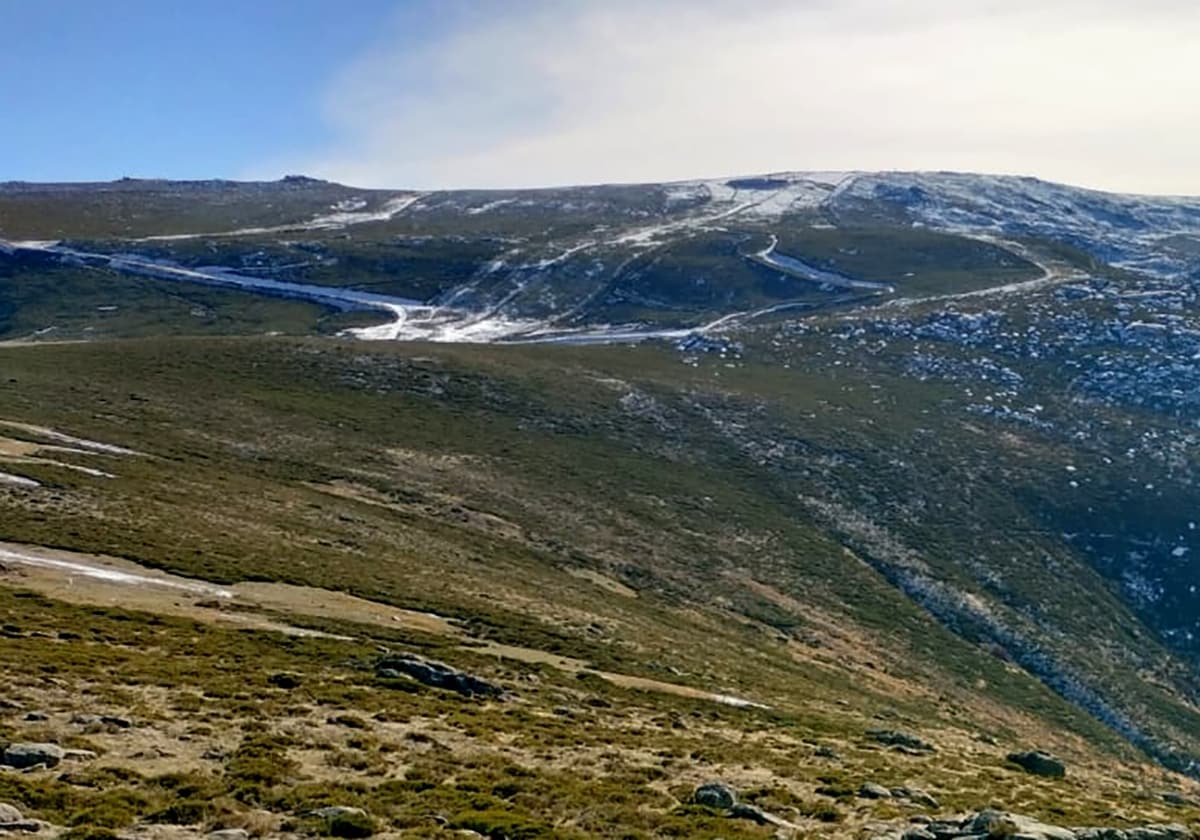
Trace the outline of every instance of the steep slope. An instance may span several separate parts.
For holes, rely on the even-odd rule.
[[[67,695],[86,685],[89,708],[139,708],[140,742],[95,732],[81,745],[149,775],[98,784],[140,790],[123,820],[161,806],[157,765],[137,764],[135,742],[170,752],[190,788],[234,797],[199,814],[240,813],[237,801],[278,811],[351,801],[410,827],[431,825],[414,794],[436,795],[451,825],[540,825],[545,836],[622,836],[638,826],[652,836],[719,832],[726,836],[768,836],[752,824],[713,825],[711,812],[679,806],[699,782],[725,777],[772,809],[794,808],[796,824],[845,835],[903,805],[854,798],[863,781],[919,787],[956,810],[996,801],[1049,818],[1083,823],[1111,821],[1113,802],[1128,803],[1130,822],[1191,817],[1159,794],[1191,787],[1151,769],[1101,721],[1056,695],[1000,648],[958,626],[956,636],[891,580],[883,524],[863,533],[796,492],[804,486],[777,454],[807,447],[806,461],[825,473],[841,459],[887,463],[888,442],[822,415],[841,390],[815,374],[709,359],[692,368],[675,351],[651,348],[473,347],[255,339],[154,340],[4,347],[6,453],[3,469],[37,484],[0,486],[7,584],[55,598],[6,602],[12,661],[44,662],[19,690],[22,707],[82,712]],[[377,681],[368,666],[379,645],[436,656],[504,687],[513,698],[484,705]],[[1102,667],[1147,708],[1145,726],[1191,750],[1193,733],[1165,651],[1147,647],[1156,681],[1141,687],[1125,661],[1078,657],[1089,678]],[[1099,641],[1146,631],[1109,597],[1068,629]],[[1009,751],[1051,749],[1071,765],[1065,781],[1030,779],[1004,760]],[[49,781],[43,794],[19,787],[23,801],[74,802],[81,820],[95,820],[102,801],[88,790]],[[972,585],[932,552],[921,556],[946,592],[968,597]],[[96,562],[135,577],[136,588],[89,584],[79,571]],[[25,564],[40,544],[78,552],[56,555],[73,579]],[[884,750],[870,731],[905,731],[937,749]],[[252,587],[271,581],[368,598],[357,605],[313,589],[287,597]],[[190,576],[156,598],[148,566]],[[98,656],[129,687],[115,694],[92,669]],[[289,627],[334,634],[335,638],[274,642]],[[860,421],[905,417],[890,405],[860,407]],[[1084,575],[1070,584],[1080,599],[1096,600],[1103,587]],[[921,401],[898,381],[880,378],[881,395]],[[295,672],[303,690],[283,693],[266,678]],[[262,752],[278,769],[251,774],[244,761]],[[350,726],[390,745],[382,758]],[[90,632],[86,653],[71,646],[81,625]],[[825,494],[837,485],[823,477],[804,489]],[[151,624],[124,608],[166,614]],[[182,659],[137,654],[148,646]],[[38,732],[11,718],[12,733]]]
[[[591,701],[571,689],[580,684],[643,724],[686,695],[700,741],[734,732],[757,743],[719,759],[698,742],[669,746],[684,788],[718,774],[788,790],[817,828],[819,790],[880,775],[928,786],[957,808],[998,800],[1052,817],[1064,798],[1079,798],[1078,820],[1100,820],[1104,801],[1161,805],[1144,760],[1195,776],[1200,749],[1196,395],[1200,384],[1200,201],[1107,195],[1020,178],[931,173],[789,173],[718,181],[514,192],[363,191],[302,179],[263,185],[146,183],[0,187],[0,324],[11,343],[0,346],[0,535],[14,555],[44,546],[123,559],[222,586],[261,580],[340,591],[399,610],[389,621],[429,612],[453,620],[398,639],[517,687],[531,666],[547,688],[528,690],[539,714]],[[259,596],[232,611],[278,633],[302,626],[376,645],[395,641],[342,617]],[[949,763],[855,751],[845,765],[786,766],[821,744],[858,744],[879,726],[920,731]],[[1095,788],[1020,786],[1003,768],[1007,751],[1034,745],[1064,754]],[[661,814],[651,833],[710,830],[675,809],[686,794],[665,783],[629,811]],[[203,621],[228,619],[204,606],[137,602],[105,590],[120,605]],[[48,596],[96,603],[47,572],[19,569],[23,582]],[[592,726],[631,751],[613,715],[587,713]],[[846,828],[882,811],[841,800]],[[90,448],[79,440],[107,442],[140,455]],[[574,810],[555,816],[576,829],[587,820]],[[355,702],[386,705],[371,685]],[[435,339],[435,345],[362,339]]]

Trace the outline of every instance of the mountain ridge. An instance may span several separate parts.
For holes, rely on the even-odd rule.
[[[146,176],[126,176],[109,180],[87,181],[36,181],[14,180],[0,181],[0,189],[29,189],[94,188],[124,186],[131,188],[149,185],[242,186],[322,185],[341,187],[362,192],[401,193],[486,193],[548,192],[559,190],[583,190],[604,187],[616,188],[683,185],[696,183],[785,179],[800,179],[826,182],[861,176],[948,176],[1015,180],[1106,195],[1152,200],[1194,200],[1200,195],[1187,193],[1152,193],[1101,187],[1027,174],[948,169],[787,169],[781,170],[689,177],[663,181],[610,181],[516,186],[482,187],[463,186],[449,187],[364,186],[298,173],[287,174],[275,179],[181,178]]]

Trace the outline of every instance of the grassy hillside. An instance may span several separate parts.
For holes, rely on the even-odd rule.
[[[689,367],[673,352],[650,348],[567,349],[392,346],[242,338],[138,341],[2,348],[0,362],[9,440],[48,441],[44,427],[137,451],[138,456],[59,454],[0,464],[42,487],[0,489],[0,539],[109,555],[216,582],[273,581],[343,591],[383,604],[450,617],[463,627],[461,639],[286,610],[280,618],[354,640],[288,641],[278,634],[223,629],[196,618],[152,618],[81,605],[4,596],[15,640],[5,655],[45,663],[22,693],[26,703],[73,707],[61,690],[88,685],[88,703],[136,709],[155,739],[184,724],[198,743],[225,743],[223,760],[181,758],[169,783],[153,770],[73,789],[54,782],[9,782],[9,790],[50,819],[115,826],[165,809],[164,786],[186,784],[198,810],[167,819],[243,820],[252,805],[287,814],[332,802],[366,805],[392,828],[429,826],[427,810],[448,814],[451,825],[526,825],[523,836],[765,835],[680,804],[700,780],[725,776],[812,827],[891,814],[893,805],[827,795],[872,780],[919,783],[954,808],[996,802],[1077,823],[1110,818],[1112,801],[1140,802],[1138,815],[1155,812],[1142,759],[1111,728],[1054,693],[987,640],[953,633],[894,584],[876,544],[797,496],[794,478],[763,467],[767,447],[804,447],[812,465],[864,460],[886,470],[887,439],[909,439],[903,405],[924,406],[934,394],[883,384],[886,408],[851,395],[848,383],[770,368]],[[361,668],[379,646],[423,651],[511,686],[519,701],[478,706],[432,690],[397,692]],[[1190,746],[1191,721],[1167,682],[1139,683],[1127,665],[1081,654],[1080,668],[1102,669],[1151,709],[1145,720]],[[1068,584],[1101,609],[1074,617],[1073,631],[1117,644],[1138,622],[1083,574]],[[1043,746],[1070,758],[1074,783],[1027,782],[1002,759],[1008,749]],[[939,747],[926,760],[880,750],[865,733],[880,727],[913,730]],[[659,684],[742,697],[771,708],[743,710],[636,687]],[[920,555],[950,586],[973,586],[932,538]],[[276,670],[304,674],[302,697],[282,693],[265,680]],[[125,767],[129,749],[112,734],[85,740]],[[619,679],[585,677],[546,663],[564,656]],[[84,626],[93,638],[85,654],[54,639]],[[479,645],[504,645],[508,659],[492,659]],[[83,474],[68,466],[102,467],[113,479]],[[97,660],[121,680],[95,681]],[[364,726],[323,722],[341,716],[364,718]],[[271,763],[271,773],[246,768],[251,759]],[[843,758],[811,758],[822,744]],[[10,570],[7,585],[22,589],[22,574]],[[14,735],[31,727],[9,719]]]

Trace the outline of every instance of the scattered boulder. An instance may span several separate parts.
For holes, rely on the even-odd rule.
[[[348,806],[328,806],[316,809],[309,814],[325,820],[325,831],[329,836],[353,840],[372,836],[378,828],[375,821],[364,809]]]
[[[6,833],[15,832],[19,832],[35,834],[48,827],[48,824],[37,820],[24,819],[8,822],[0,822],[0,830]]]
[[[1076,834],[1077,840],[1127,840],[1126,832],[1120,829],[1095,827],[1097,828],[1089,828],[1077,829]]]
[[[113,715],[103,715],[82,713],[72,716],[70,723],[83,726],[103,726],[121,729],[128,729],[133,727],[133,721],[125,717]]]
[[[305,812],[303,816],[311,816],[323,819],[332,819],[336,817],[355,816],[366,816],[366,812],[360,808],[349,806],[335,805],[333,806],[325,806]]]
[[[939,840],[945,840],[948,838],[955,838],[965,833],[963,826],[963,821],[957,821],[945,819],[940,819],[925,824],[925,830],[934,835]]]
[[[922,827],[914,827],[906,830],[901,836],[901,840],[938,840],[938,837],[927,829]]]
[[[0,823],[9,823],[21,821],[23,816],[18,808],[8,803],[0,802]]]
[[[823,745],[816,748],[813,756],[835,760],[840,760],[841,756],[831,747]]]
[[[1019,766],[1027,772],[1036,775],[1048,777],[1061,778],[1066,775],[1066,767],[1062,761],[1047,753],[1035,750],[1036,751],[1017,752],[1011,753],[1007,756],[1007,760]]]
[[[858,795],[860,798],[875,799],[887,799],[892,797],[892,793],[888,788],[873,782],[865,782],[858,788]]]
[[[45,713],[40,711],[30,711],[24,715],[23,720],[29,722],[44,722],[49,720],[49,716]]]
[[[1022,840],[1076,840],[1076,833],[1068,829],[1042,823],[1034,819],[1011,813],[988,809],[978,813],[964,826],[970,834],[1001,838],[1018,837]]]
[[[722,810],[732,809],[738,803],[736,791],[731,787],[722,782],[715,781],[706,783],[696,788],[692,796],[692,803]]]
[[[744,803],[737,803],[729,809],[729,817],[737,819],[746,819],[754,822],[760,825],[765,825],[769,824],[769,819],[767,814],[758,807]]]
[[[737,803],[727,812],[730,818],[750,820],[759,825],[773,827],[784,830],[786,836],[791,836],[790,832],[798,828],[796,825],[778,816],[765,811],[755,806],[744,803]]]
[[[298,674],[287,672],[280,672],[269,675],[267,679],[267,683],[274,687],[287,690],[291,690],[300,686],[302,682],[302,677]]]
[[[63,759],[69,761],[90,761],[98,758],[98,754],[94,751],[85,749],[64,749]]]
[[[501,688],[484,680],[441,663],[409,655],[393,655],[381,659],[375,666],[376,674],[380,676],[406,675],[424,684],[453,691],[468,697],[500,698],[504,692]]]
[[[1168,824],[1164,825],[1150,825],[1129,829],[1125,833],[1128,840],[1190,840],[1193,836],[1192,832],[1184,826],[1177,824]]]
[[[891,789],[890,793],[894,798],[903,799],[915,804],[931,809],[937,809],[941,806],[937,799],[925,791],[917,788],[903,786]]]
[[[211,831],[205,836],[210,840],[249,840],[249,832],[241,828],[228,828]]]
[[[918,736],[904,731],[883,729],[874,729],[867,732],[867,736],[878,743],[906,751],[912,751],[918,753],[935,752],[934,746]]]
[[[56,744],[46,743],[11,743],[0,755],[0,765],[21,769],[31,768],[40,765],[47,767],[53,767],[59,764],[65,756],[65,751]]]

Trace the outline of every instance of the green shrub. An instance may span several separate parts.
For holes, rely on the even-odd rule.
[[[369,837],[375,833],[377,829],[376,821],[369,815],[364,813],[351,812],[335,815],[327,820],[324,833],[329,836],[343,838],[364,838]]]

